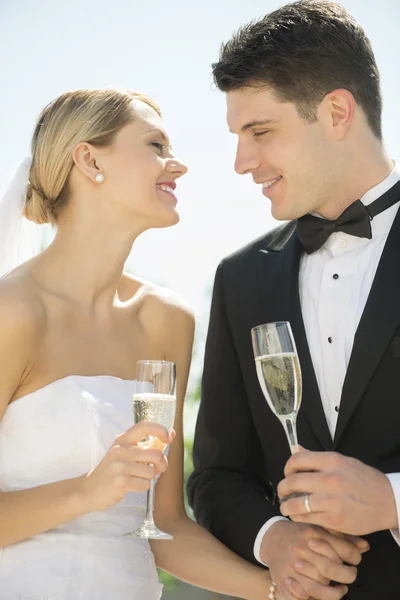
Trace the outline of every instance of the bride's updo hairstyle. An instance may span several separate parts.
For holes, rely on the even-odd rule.
[[[117,133],[126,125],[134,121],[133,100],[139,100],[149,105],[160,115],[160,108],[147,96],[127,90],[107,89],[82,89],[63,94],[44,108],[39,117],[32,139],[32,160],[24,214],[29,219],[39,224],[50,223],[54,225],[61,210],[68,200],[68,180],[73,164],[72,152],[77,143],[86,142],[98,147],[107,147],[111,145]]]

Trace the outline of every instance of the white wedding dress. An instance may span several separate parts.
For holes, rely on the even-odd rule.
[[[162,587],[159,582],[152,552],[147,541],[122,536],[140,526],[144,516],[146,494],[130,493],[118,504],[109,510],[91,513],[22,542],[0,548],[0,600],[157,600],[161,597]],[[108,376],[69,376],[48,385],[11,403],[0,424],[0,491],[20,490],[81,475],[89,471],[99,463],[116,436],[133,425],[132,399],[135,383]]]

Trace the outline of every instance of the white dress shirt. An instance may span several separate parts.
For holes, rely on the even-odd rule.
[[[313,365],[327,422],[332,438],[334,437],[343,385],[352,350],[355,333],[367,301],[384,246],[400,204],[400,201],[371,220],[372,239],[360,238],[341,232],[333,233],[323,246],[317,251],[309,255],[303,254],[300,265],[299,278],[300,299],[304,324]],[[366,193],[361,199],[365,205],[370,204],[388,190],[400,180],[400,168],[397,164],[386,179]],[[261,542],[267,530],[277,521],[285,517],[275,517],[266,522],[257,536],[254,547],[254,553],[257,560],[264,564],[260,557]],[[400,519],[400,473],[388,475],[396,500],[398,518]],[[400,546],[399,529],[391,532]]]

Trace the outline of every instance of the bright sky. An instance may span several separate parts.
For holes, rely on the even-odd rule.
[[[235,137],[228,132],[225,120],[225,97],[211,86],[211,63],[217,59],[220,45],[238,26],[276,8],[283,3],[276,0],[90,0],[0,0],[0,70],[2,81],[2,93],[0,97],[0,125],[2,150],[0,164],[0,189],[4,188],[12,171],[29,152],[29,144],[36,117],[44,105],[63,92],[81,87],[119,86],[146,92],[154,97],[161,106],[175,151],[189,166],[189,174],[179,182],[178,190],[181,221],[175,228],[146,232],[135,245],[127,265],[132,272],[175,290],[192,305],[198,317],[200,332],[204,331],[209,304],[209,294],[216,266],[222,257],[273,227],[269,203],[249,176],[240,178],[234,171]],[[384,97],[384,131],[388,152],[400,160],[400,88],[398,43],[400,19],[400,0],[344,0],[343,3],[364,26],[371,40],[381,72]]]

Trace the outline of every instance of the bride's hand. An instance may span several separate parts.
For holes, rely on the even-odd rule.
[[[149,436],[157,438],[158,446],[164,447],[172,442],[175,433],[170,434],[164,427],[156,423],[141,421],[116,438],[110,449],[97,467],[81,478],[81,487],[82,497],[88,512],[104,510],[110,508],[123,499],[127,492],[144,492],[149,489],[151,480],[159,473],[163,473],[167,468],[168,462],[161,449],[148,447],[145,443],[141,446],[140,442]]]

